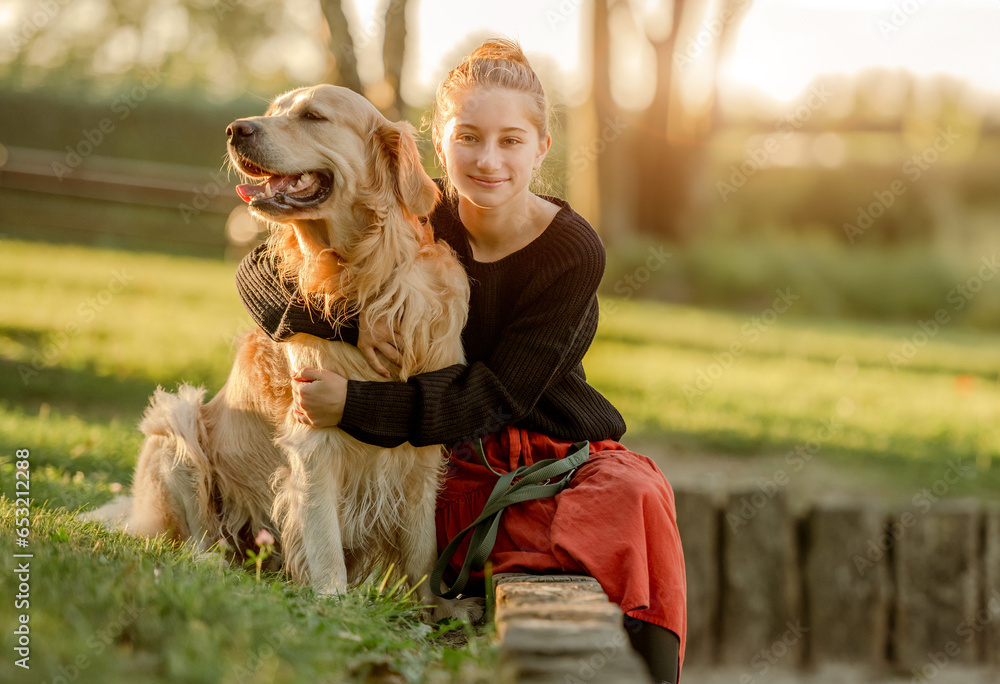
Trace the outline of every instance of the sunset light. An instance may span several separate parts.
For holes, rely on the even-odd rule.
[[[18,567],[2,574],[0,681],[148,682],[641,682],[708,684],[723,682],[1000,682],[1000,48],[1000,0],[0,0],[0,443],[0,548]]]
[[[996,48],[996,31],[1000,23],[1000,4],[986,1],[936,2],[901,2],[892,0],[848,1],[824,0],[756,0],[742,25],[734,58],[725,71],[725,84],[732,89],[757,89],[778,100],[791,100],[817,75],[823,73],[851,74],[868,68],[906,69],[920,76],[947,74],[963,79],[980,89],[1000,92],[1000,52]]]

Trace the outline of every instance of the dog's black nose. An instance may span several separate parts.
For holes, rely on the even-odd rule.
[[[258,125],[249,120],[241,119],[233,122],[227,127],[226,132],[229,139],[232,140],[251,137],[258,129]]]

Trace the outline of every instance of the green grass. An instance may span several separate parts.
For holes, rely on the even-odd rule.
[[[251,325],[234,292],[234,265],[214,261],[0,240],[0,286],[5,304],[0,311],[0,512],[0,552],[9,568],[15,551],[14,456],[17,449],[29,449],[31,491],[30,584],[31,671],[20,670],[11,658],[18,609],[0,611],[5,657],[0,660],[0,681],[48,682],[61,675],[71,682],[362,682],[369,681],[492,682],[496,655],[488,629],[442,628],[421,623],[415,604],[389,591],[359,590],[339,600],[317,600],[311,591],[272,574],[257,582],[253,573],[193,559],[187,548],[107,533],[75,521],[74,511],[104,503],[130,481],[141,440],[136,425],[155,386],[171,388],[184,379],[217,391],[229,371],[233,336]],[[17,585],[6,569],[0,580],[0,594],[13,603]]]
[[[421,623],[415,603],[395,593],[371,585],[334,600],[317,600],[310,591],[268,575],[258,583],[253,575],[212,560],[196,560],[185,550],[157,540],[140,540],[80,523],[66,509],[37,507],[31,515],[29,610],[5,610],[0,618],[6,655],[0,662],[0,680],[10,682],[49,682],[62,675],[66,680],[107,684],[139,682],[357,682],[375,681],[488,682],[494,654],[482,637],[473,637],[464,649],[454,648],[444,634],[448,628]],[[21,613],[30,615],[30,671],[15,666],[12,637]],[[0,502],[0,551],[6,560],[22,549],[15,549],[13,507],[6,501]],[[16,585],[5,572],[2,584],[5,600],[15,601]]]
[[[140,444],[137,421],[157,384],[171,389],[184,379],[217,391],[229,370],[234,334],[251,325],[234,292],[233,263],[2,240],[0,250],[0,471],[5,499],[0,499],[0,552],[8,560],[14,551],[14,453],[30,448],[32,497],[31,582],[32,670],[28,679],[11,663],[15,611],[0,611],[6,657],[0,660],[0,681],[50,681],[80,656],[88,663],[76,681],[250,681],[249,671],[268,681],[360,681],[396,670],[407,681],[491,681],[496,657],[487,635],[476,633],[459,649],[417,620],[413,606],[395,596],[360,591],[340,601],[316,601],[311,592],[272,575],[257,583],[252,573],[194,560],[184,548],[105,533],[72,518],[76,508],[100,505],[129,483]],[[915,491],[940,477],[951,460],[977,464],[973,474],[950,488],[948,494],[995,497],[1000,490],[1000,390],[1000,335],[945,326],[895,370],[888,356],[919,331],[916,323],[850,323],[783,313],[759,330],[752,319],[767,317],[768,301],[746,314],[605,298],[599,335],[585,361],[588,378],[622,411],[630,427],[625,439],[652,440],[683,453],[724,452],[752,459],[818,443],[817,460]],[[11,574],[4,572],[0,586],[5,601],[16,593]],[[732,360],[723,356],[735,342],[742,345]],[[822,434],[823,421],[832,420],[836,430]]]
[[[900,351],[920,330],[918,323],[883,325],[778,316],[771,326],[763,323],[765,308],[754,314],[732,313],[645,302],[606,302],[599,337],[584,362],[589,380],[617,406],[629,423],[628,437],[665,441],[682,450],[723,451],[748,455],[785,454],[814,440],[821,442],[818,458],[891,482],[897,488],[916,490],[939,478],[950,460],[976,464],[975,474],[950,488],[950,494],[995,497],[1000,493],[1000,394],[1000,334],[943,327],[908,359]],[[821,431],[824,421],[833,421],[832,435]]]

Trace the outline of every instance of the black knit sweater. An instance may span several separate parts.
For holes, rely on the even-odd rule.
[[[563,200],[547,197],[561,208],[540,236],[520,250],[492,263],[475,262],[455,201],[444,200],[430,217],[436,237],[444,240],[455,250],[471,281],[470,315],[462,336],[467,363],[413,376],[406,382],[349,381],[345,411],[339,426],[358,440],[389,448],[407,441],[417,446],[439,443],[453,445],[512,425],[560,439],[594,441],[620,438],[626,428],[622,415],[599,393],[587,384],[581,362],[596,333],[599,311],[596,290],[605,266],[604,249],[594,229]],[[291,302],[259,249],[244,259],[237,270],[237,286],[245,307],[266,333],[278,341],[298,332],[357,344],[357,320],[334,330],[315,311],[309,312],[299,298]]]

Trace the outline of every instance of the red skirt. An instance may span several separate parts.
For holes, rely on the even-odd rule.
[[[683,556],[677,525],[673,491],[659,468],[649,458],[633,453],[612,439],[590,444],[590,457],[576,472],[568,486],[556,496],[514,504],[503,512],[491,560],[494,573],[509,572],[586,574],[596,579],[608,597],[630,616],[662,626],[680,637],[680,658],[683,663],[686,635],[686,583]],[[468,443],[451,451],[445,485],[437,501],[436,522],[438,550],[443,550],[450,540],[479,516],[497,478],[479,462]],[[511,427],[482,439],[489,465],[501,473],[548,458],[564,458],[573,443]],[[455,579],[468,550],[469,534],[455,553],[445,577],[449,583]],[[468,585],[469,591],[482,590],[483,572],[474,573]]]

